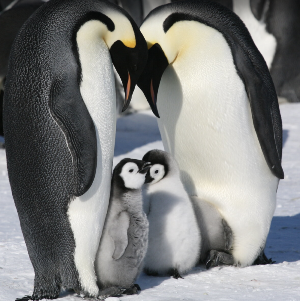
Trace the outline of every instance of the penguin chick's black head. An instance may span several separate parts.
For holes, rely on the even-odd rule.
[[[150,164],[141,160],[132,159],[128,158],[125,158],[118,163],[115,168],[113,172],[113,179],[112,177],[113,184],[119,186],[120,188],[131,189],[140,189],[145,182],[145,177],[147,172],[150,168]]]
[[[125,111],[128,107],[136,84],[139,78],[142,73],[147,61],[148,54],[147,45],[145,40],[139,29],[135,23],[130,16],[126,14],[131,23],[135,35],[136,43],[134,48],[129,47],[124,45],[124,43],[120,40],[116,41],[110,48],[110,52],[113,64],[121,79],[124,88],[125,94],[125,100],[124,105],[122,111]]]
[[[160,118],[157,108],[157,95],[160,82],[163,74],[169,63],[160,45],[156,43],[149,49],[148,54],[148,58],[147,63],[142,74],[137,83],[139,87],[143,92],[152,110],[156,117]]]
[[[159,150],[151,150],[144,155],[143,160],[150,163],[151,167],[147,173],[145,183],[149,183],[153,184],[158,182],[165,177],[166,177],[169,171],[169,161],[168,157],[171,156],[166,152]]]

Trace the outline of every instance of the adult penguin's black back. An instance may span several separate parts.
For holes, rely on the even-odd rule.
[[[97,296],[98,290],[94,268],[94,261],[101,234],[108,203],[114,142],[115,118],[113,111],[115,107],[114,81],[111,60],[118,72],[125,87],[126,108],[131,98],[135,84],[147,58],[147,50],[146,43],[133,20],[120,8],[106,1],[94,0],[53,0],[40,7],[23,26],[15,40],[11,51],[4,97],[4,130],[6,138],[8,173],[13,195],[29,255],[35,271],[34,290],[31,299],[57,298],[62,287],[73,289],[86,295]],[[87,55],[79,48],[87,45],[94,46],[96,50]],[[97,82],[103,81],[101,95],[94,95],[97,90]],[[110,78],[102,78],[99,70],[109,70]],[[101,111],[94,112],[86,103],[88,102]],[[87,63],[91,55],[99,60]],[[101,76],[89,85],[90,81],[94,79],[94,74]],[[81,208],[69,208],[74,203]],[[98,55],[99,50],[105,53],[102,57]],[[106,200],[101,200],[101,195],[105,195]],[[94,39],[99,39],[99,43],[94,43]],[[102,102],[99,109],[98,100]]]

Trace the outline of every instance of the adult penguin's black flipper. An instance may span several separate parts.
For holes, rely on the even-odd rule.
[[[273,174],[282,180],[284,177],[284,173],[281,165],[282,151],[282,124],[277,97],[274,85],[265,62],[263,58],[257,50],[252,40],[245,41],[241,41],[238,39],[239,35],[228,37],[227,41],[229,44],[233,53],[233,58],[239,75],[243,81],[249,98],[254,126],[263,152],[267,163]]]
[[[74,195],[79,196],[85,193],[91,186],[96,172],[97,160],[97,143],[95,127],[93,121],[79,92],[74,86],[75,82],[71,82],[66,79],[56,79],[53,83],[51,90],[50,108],[54,117],[64,132],[71,152],[74,160],[73,163],[77,178],[77,183]]]

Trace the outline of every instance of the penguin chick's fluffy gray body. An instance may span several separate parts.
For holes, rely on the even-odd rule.
[[[100,289],[107,292],[107,288],[131,288],[142,269],[143,261],[147,250],[148,242],[148,221],[143,209],[142,196],[142,192],[141,188],[145,181],[146,172],[149,168],[145,167],[143,161],[130,159],[123,159],[114,169],[111,186],[111,193],[109,205],[103,232],[95,263],[96,272]]]
[[[166,152],[156,150],[152,150],[142,158],[153,165],[147,174],[146,181],[147,185],[144,192],[144,206],[149,222],[149,245],[145,261],[145,272],[152,275],[172,275],[176,278],[185,273],[195,266],[198,260],[201,246],[200,231],[198,227],[193,207],[188,195],[184,189],[177,164],[173,158]]]

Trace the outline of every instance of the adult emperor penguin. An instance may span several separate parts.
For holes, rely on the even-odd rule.
[[[193,199],[198,220],[207,206],[218,217],[218,221],[225,220],[221,232],[228,233],[229,239],[225,240],[223,251],[211,252],[213,258],[209,257],[208,266],[218,263],[233,264],[244,267],[252,264],[258,256],[262,255],[275,207],[278,182],[284,175],[281,165],[282,147],[282,123],[276,93],[266,63],[253,42],[248,31],[240,19],[228,9],[215,2],[187,0],[159,7],[149,14],[142,25],[141,30],[148,44],[149,50],[147,65],[138,84],[145,94],[154,113],[161,117],[158,122],[165,150],[171,153],[177,162],[181,171],[181,177],[186,190]],[[213,219],[208,219],[207,229],[214,223]],[[215,237],[210,237],[209,241],[215,241]],[[212,231],[216,236],[221,234]]]
[[[300,44],[294,42],[300,34],[300,25],[298,21],[298,17],[300,13],[300,2],[296,0],[283,1],[279,0],[214,0],[226,6],[232,10],[240,17],[247,27],[257,47],[263,56],[269,68],[278,96],[284,97],[291,102],[300,102],[300,84],[299,86],[300,77],[299,73],[300,67],[300,63],[298,59],[298,55],[300,50]]]
[[[148,245],[148,232],[149,226],[147,218],[143,210],[142,191],[142,187],[146,179],[146,174],[150,167],[148,163],[140,160],[126,158],[120,161],[114,169],[111,186],[111,192],[109,206],[102,237],[96,259],[95,266],[100,288],[100,295],[104,297],[121,293],[130,294],[137,293],[139,286],[134,283],[142,270],[144,258],[146,254]]]
[[[199,229],[191,201],[181,182],[179,169],[174,159],[166,152],[159,150],[152,150],[144,155],[143,160],[150,163],[152,165],[146,176],[146,187],[144,195],[145,209],[149,222],[149,244],[144,267],[146,273],[152,275],[170,275],[177,279],[194,267],[198,262],[200,250],[200,236]]]
[[[96,0],[53,0],[40,7],[26,22],[17,35],[11,51],[4,98],[4,131],[6,139],[8,172],[13,195],[29,255],[35,271],[34,291],[31,299],[57,298],[62,288],[70,288],[85,295],[97,296],[99,291],[94,270],[94,262],[101,235],[109,200],[112,162],[115,138],[116,111],[113,63],[125,87],[126,99],[124,110],[128,106],[137,80],[147,59],[147,49],[145,41],[138,28],[129,15],[122,9],[106,1]]]

